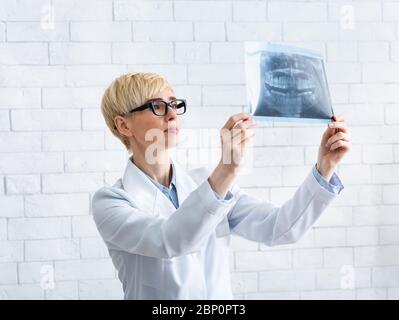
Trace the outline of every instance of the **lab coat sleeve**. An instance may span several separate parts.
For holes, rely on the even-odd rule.
[[[92,201],[93,217],[100,234],[109,247],[135,254],[160,258],[170,258],[199,251],[201,247],[216,227],[226,216],[235,202],[235,198],[226,201],[217,199],[207,179],[190,193],[177,210],[170,215],[167,219],[141,210],[135,207],[126,199],[118,188],[104,187],[95,193]]]
[[[296,191],[294,195],[280,206],[277,206],[270,202],[260,200],[240,190],[236,192],[237,201],[231,211],[228,215],[228,219],[231,232],[247,239],[262,243],[269,246],[293,243],[299,240],[302,235],[312,226],[326,208],[339,194],[329,191],[321,186],[311,170]],[[239,189],[236,185],[235,188]]]

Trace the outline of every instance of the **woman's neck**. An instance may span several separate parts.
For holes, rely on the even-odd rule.
[[[138,152],[131,156],[131,161],[139,168],[154,180],[167,187],[169,187],[171,180],[172,173],[171,168],[171,160],[167,151],[159,155],[154,163],[149,163],[145,158],[142,153]]]

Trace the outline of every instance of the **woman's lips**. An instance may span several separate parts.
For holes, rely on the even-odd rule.
[[[169,128],[164,131],[167,133],[178,133],[179,131],[179,129],[177,128]]]

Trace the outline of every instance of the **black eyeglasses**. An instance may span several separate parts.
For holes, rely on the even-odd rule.
[[[130,111],[130,113],[131,113],[144,110],[150,108],[155,115],[159,116],[163,116],[167,115],[168,110],[169,105],[176,113],[178,115],[184,114],[186,111],[186,100],[184,99],[176,99],[170,102],[166,102],[166,101],[159,99],[161,100],[155,100],[147,103],[141,106]]]
[[[169,105],[176,113],[178,115],[184,114],[186,111],[186,100],[184,99],[175,99],[170,102],[169,103],[161,99],[157,99],[159,100],[154,100],[147,103],[128,112],[129,113],[131,113],[145,110],[149,108],[151,109],[154,115],[160,116],[164,116],[167,114],[169,107],[168,109]],[[114,127],[115,131],[117,129],[115,125]]]

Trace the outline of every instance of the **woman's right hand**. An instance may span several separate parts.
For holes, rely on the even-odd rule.
[[[228,190],[231,186],[236,175],[237,175],[247,144],[255,135],[254,130],[248,128],[254,126],[258,123],[252,119],[251,114],[247,113],[239,113],[230,117],[220,131],[221,144],[222,150],[222,156],[218,165],[212,173],[208,180],[212,188],[223,198],[224,198]]]
[[[246,146],[251,139],[255,136],[255,131],[248,128],[256,125],[257,123],[251,116],[249,113],[239,113],[230,117],[226,123],[220,131],[222,154],[221,163],[231,170],[236,171],[240,165],[245,152]]]

